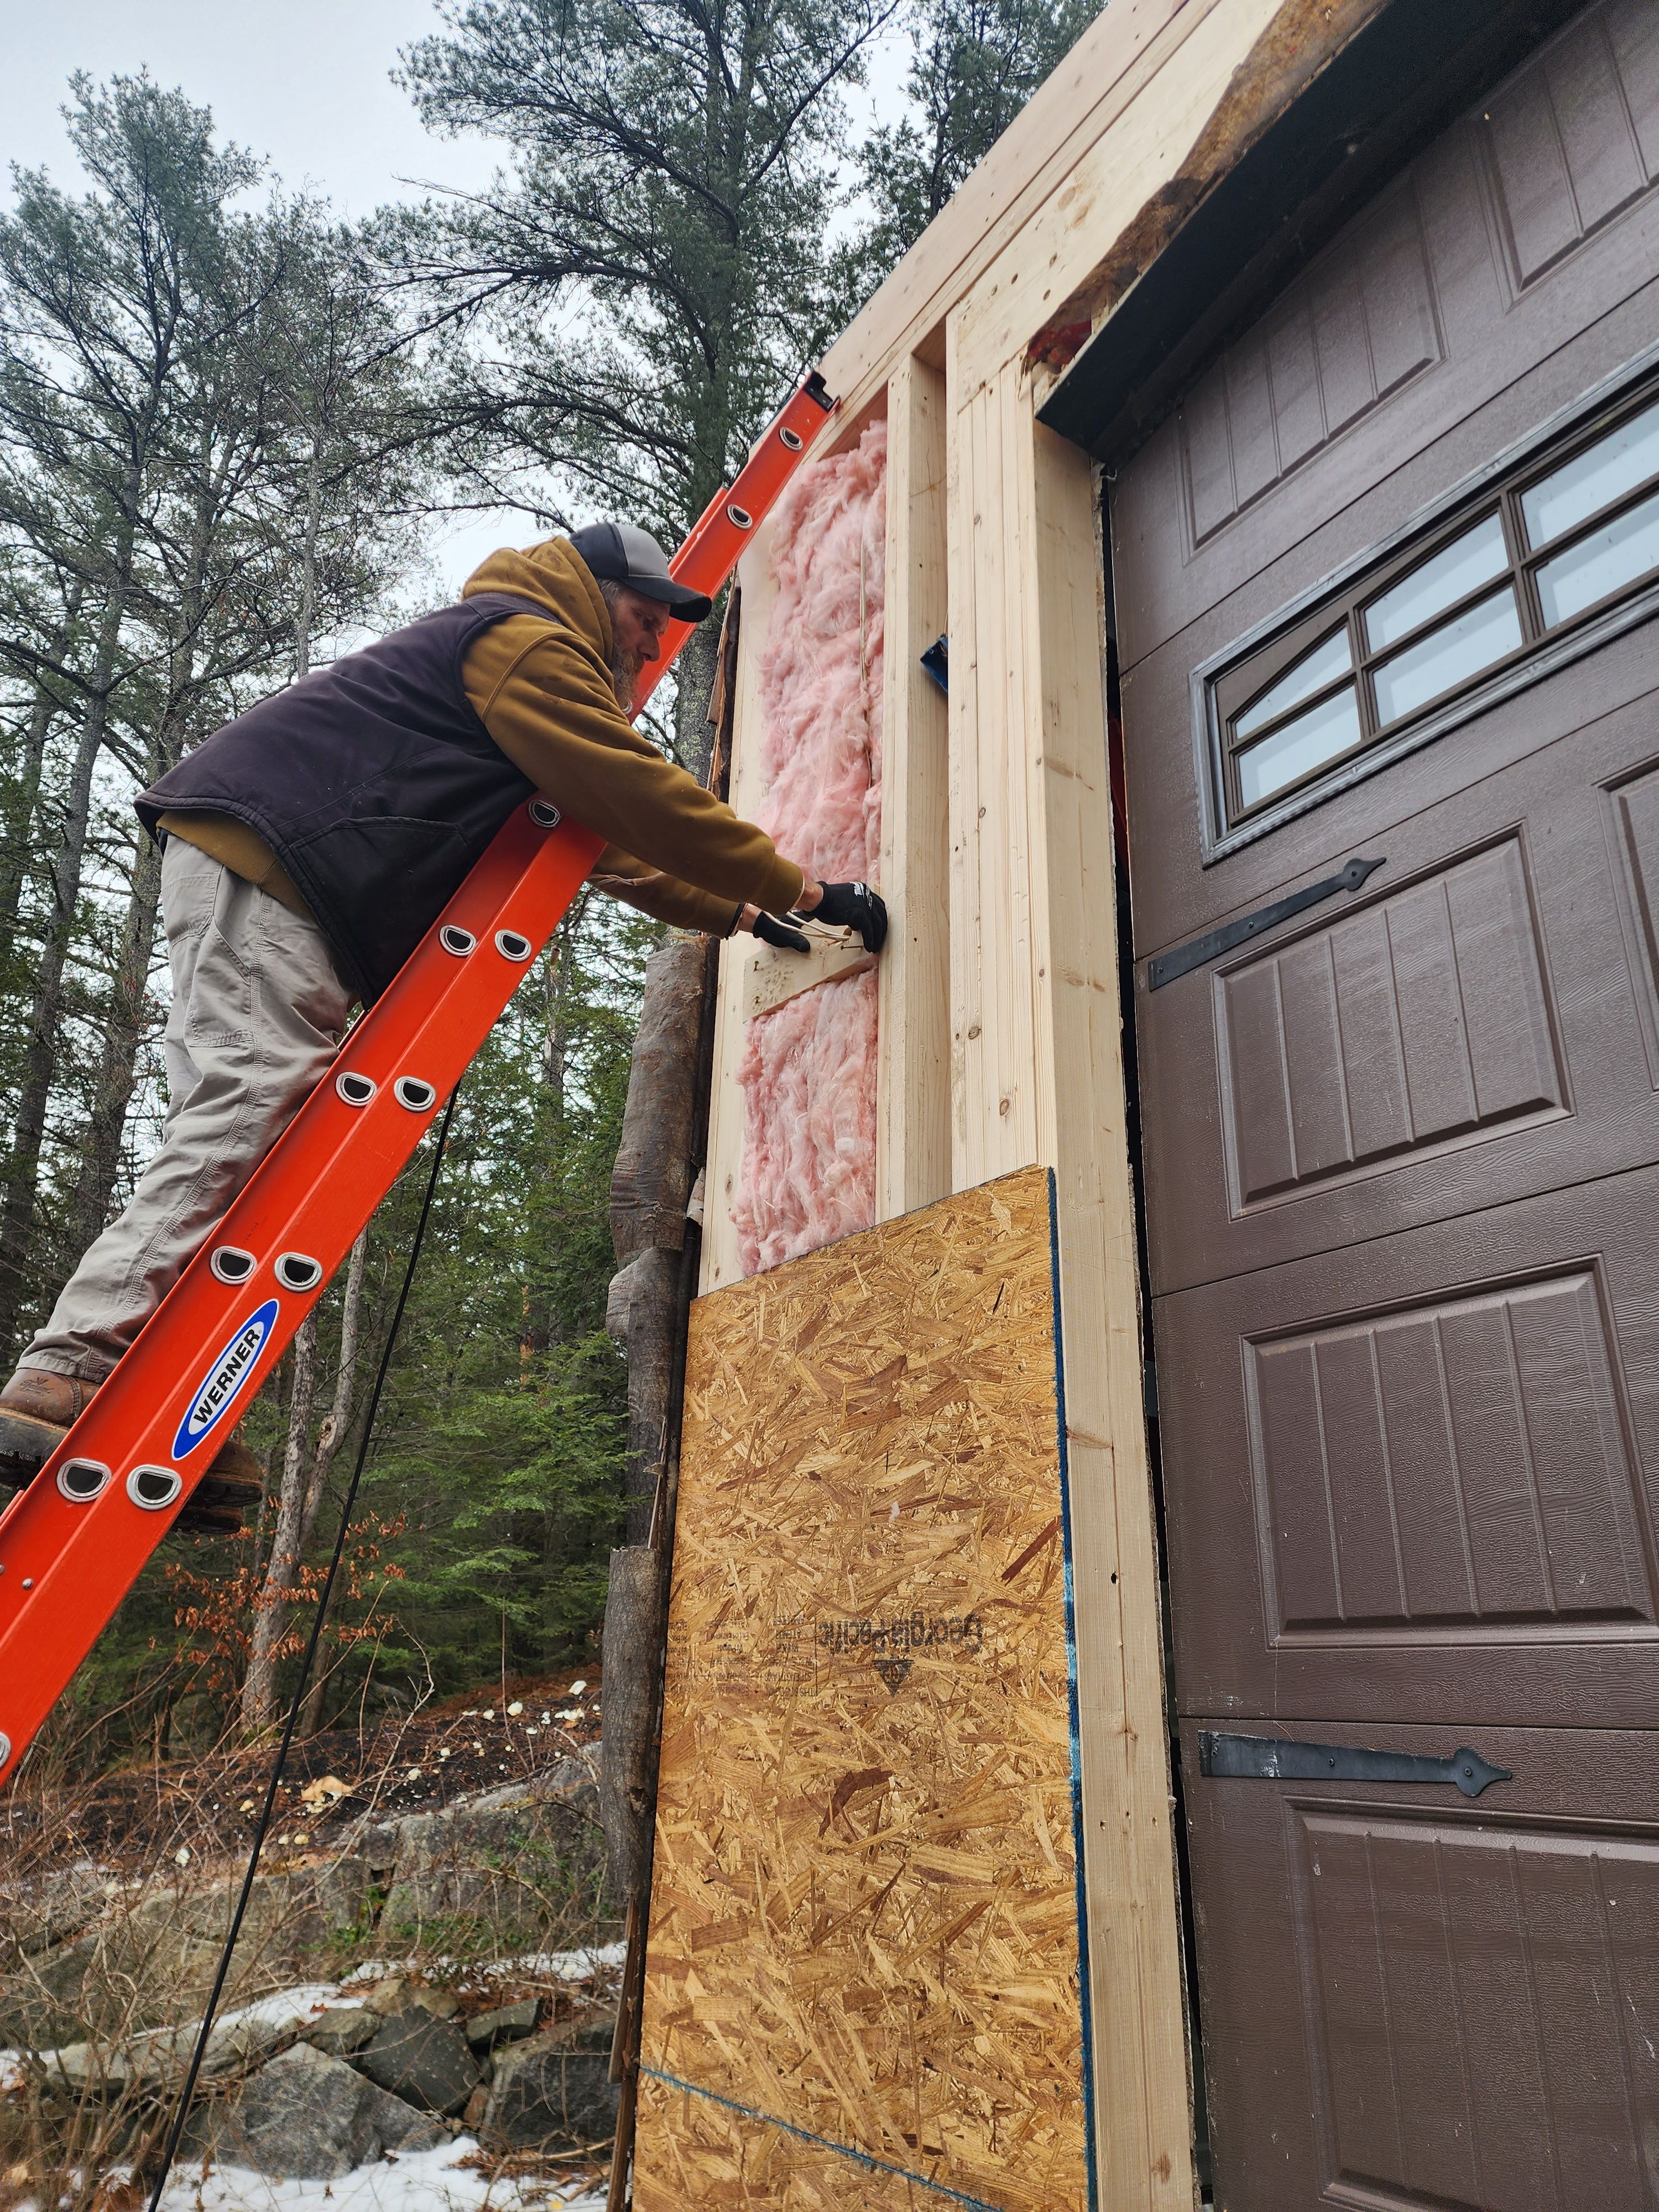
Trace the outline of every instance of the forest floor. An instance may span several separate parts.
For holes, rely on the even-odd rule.
[[[599,1741],[601,1719],[599,1670],[596,1665],[543,1678],[508,1678],[504,1686],[466,1692],[408,1715],[382,1717],[359,1727],[336,1727],[294,1743],[261,1863],[270,1872],[290,1856],[326,1850],[334,1836],[366,1815],[388,1820],[441,1808],[453,1802],[536,1774]],[[6,1805],[0,1839],[20,1841],[33,1828],[60,1866],[90,1855],[112,1874],[146,1872],[179,1854],[234,1856],[250,1844],[268,1781],[275,1746],[270,1741],[251,1747],[229,1744],[193,1758],[127,1765],[82,1783],[31,1787],[27,1770]]]
[[[596,1746],[600,1735],[599,1669],[595,1666],[540,1677],[518,1677],[360,1727],[336,1727],[293,1745],[260,1863],[264,1875],[307,1877],[378,1826],[476,1800],[509,1784],[532,1781]],[[91,1866],[119,1893],[162,1893],[177,1883],[221,1882],[244,1863],[269,1781],[275,1741],[248,1747],[228,1743],[191,1758],[128,1764],[80,1783],[21,1780],[0,1808],[0,1863],[24,1880]],[[597,2212],[603,2203],[606,2146],[534,2154],[486,2149],[471,2130],[432,2149],[384,2157],[331,2183],[270,2179],[230,2165],[181,2164],[164,2198],[166,2212],[522,2212],[557,2206]],[[471,1960],[369,1957],[351,1968],[352,1948],[342,1953],[331,1978],[264,2001],[314,2014],[327,2006],[362,2005],[381,1977],[415,1996],[429,1974],[453,1991],[444,2014],[462,2023],[474,2013],[533,1997],[545,2023],[612,2012],[622,1948],[597,1931],[588,1948]],[[101,2184],[89,2191],[84,2166],[64,2199],[100,2212],[136,2212],[147,2197],[122,2165],[97,2161]],[[0,2157],[0,2206],[44,2212],[31,2166]],[[13,2053],[0,2053],[0,2100],[15,2105],[24,2091]]]

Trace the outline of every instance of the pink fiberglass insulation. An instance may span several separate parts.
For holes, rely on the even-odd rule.
[[[874,1215],[875,1096],[878,979],[874,965],[820,984],[749,1022],[738,1073],[744,1096],[743,1174],[733,1210],[745,1274],[783,1261],[871,1225]]]
[[[822,880],[876,879],[879,857],[886,423],[876,422],[852,450],[802,469],[780,505],[770,558],[775,593],[758,665],[762,728],[760,763],[766,792],[756,814],[783,853]],[[821,984],[749,1022],[738,1074],[744,1097],[743,1164],[733,1211],[745,1273],[781,1262],[870,1225],[874,1217],[878,980],[874,967]]]
[[[886,423],[872,422],[854,449],[802,469],[780,503],[769,565],[776,592],[758,665],[762,728],[760,766],[765,790],[756,817],[783,852],[822,880],[873,879],[879,870],[885,513]]]

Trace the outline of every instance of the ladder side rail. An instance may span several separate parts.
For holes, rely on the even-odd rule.
[[[542,868],[511,884],[493,913],[478,915],[478,900],[458,895],[439,925],[468,927],[467,911],[534,945],[507,979],[489,970],[508,965],[483,931],[465,967],[477,966],[477,980],[432,977],[418,951],[404,972],[410,984],[383,1022],[368,1017],[157,1310],[136,1346],[0,1524],[0,1729],[14,1753],[32,1738],[230,1431],[314,1304],[493,1025],[520,975],[551,933],[597,859],[602,841],[574,825],[552,834]],[[76,1462],[109,1468],[109,1480],[85,1500],[64,1495],[57,1476]],[[241,1283],[229,1285],[212,1272],[213,1255],[228,1249],[255,1255],[256,1264]],[[159,1492],[174,1474],[178,1489],[154,1510],[144,1510],[128,1486],[149,1468]],[[316,1263],[309,1287],[291,1289],[277,1275],[281,1256],[295,1253]],[[368,1104],[356,1109],[338,1095],[337,1077],[366,1074],[378,1085]],[[427,1085],[430,1103],[414,1111],[398,1102],[394,1085],[407,1076]],[[192,1444],[185,1425],[198,1404],[210,1415]],[[420,1005],[422,981],[450,983]],[[206,1403],[216,1377],[224,1377],[222,1405]]]
[[[216,1449],[267,1376],[467,1066],[588,874],[603,842],[540,800],[516,810],[381,998],[349,1034],[333,1065],[175,1284],[130,1352],[37,1475],[0,1517],[0,1778],[6,1778],[210,1463]],[[709,594],[719,589],[832,408],[815,375],[804,382],[761,440],[732,486],[716,495],[670,566],[676,577]],[[635,714],[665,672],[692,625],[675,622],[635,697]],[[376,1089],[362,1106],[348,1104],[337,1085],[349,1076],[366,1076]],[[316,1266],[302,1287],[278,1275],[278,1262],[296,1253]],[[242,1252],[252,1264],[234,1281],[215,1272],[214,1258]],[[432,1093],[413,1106],[398,1099],[396,1085],[411,1077]],[[77,1469],[106,1468],[102,1487],[77,1495]],[[445,947],[452,930],[473,940],[464,952]],[[498,932],[517,939],[510,954],[497,943]],[[141,1470],[158,1498],[145,1502]]]

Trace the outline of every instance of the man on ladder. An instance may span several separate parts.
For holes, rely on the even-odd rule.
[[[659,921],[724,936],[745,927],[770,943],[805,951],[808,940],[777,915],[851,927],[877,952],[887,931],[883,902],[863,884],[819,884],[642,737],[628,717],[643,667],[656,661],[669,622],[706,619],[711,600],[672,578],[663,550],[643,529],[605,522],[484,562],[459,601],[305,678],[222,728],[137,802],[143,822],[165,845],[161,898],[174,994],[164,1043],[170,1097],[162,1142],[124,1212],[88,1249],[0,1395],[0,1481],[27,1482],[100,1385],[333,1060],[354,1002],[374,1003],[518,804],[536,792],[608,842],[592,880]],[[223,1446],[182,1516],[197,1528],[228,1530],[260,1492],[258,1462],[234,1440]]]

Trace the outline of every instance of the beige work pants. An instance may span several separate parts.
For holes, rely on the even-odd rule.
[[[337,976],[327,943],[316,926],[174,835],[168,839],[163,860],[161,899],[173,994],[163,1042],[169,1097],[161,1146],[142,1175],[129,1206],[88,1249],[19,1364],[99,1382],[109,1373],[330,1064],[346,1027],[351,998]]]

